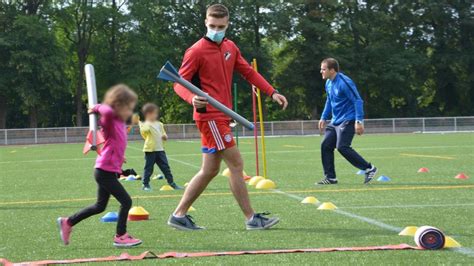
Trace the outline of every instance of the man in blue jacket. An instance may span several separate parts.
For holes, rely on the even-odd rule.
[[[363,107],[363,101],[360,96],[354,83],[349,77],[339,72],[339,64],[337,60],[333,58],[327,58],[322,61],[321,66],[321,70],[322,78],[326,80],[325,88],[327,95],[326,103],[319,124],[320,131],[325,130],[324,138],[321,144],[321,155],[325,178],[316,184],[318,185],[337,184],[337,180],[334,163],[334,148],[338,150],[342,156],[354,166],[359,169],[365,171],[365,184],[369,183],[374,177],[378,169],[362,157],[350,146],[355,134],[362,135],[364,132],[364,127],[363,120],[364,116]],[[327,120],[332,116],[331,122],[327,125]]]

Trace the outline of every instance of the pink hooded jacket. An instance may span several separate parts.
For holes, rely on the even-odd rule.
[[[108,105],[102,104],[98,104],[92,108],[93,112],[100,114],[100,118],[99,122],[102,128],[101,130],[105,140],[104,146],[102,148],[101,154],[97,156],[95,167],[106,171],[121,174],[122,172],[122,167],[124,160],[125,151],[127,144],[127,138],[126,125],[124,121],[117,117],[113,109]]]

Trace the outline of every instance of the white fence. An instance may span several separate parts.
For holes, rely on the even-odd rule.
[[[425,118],[404,118],[382,119],[365,119],[366,133],[418,133],[441,132],[459,132],[474,131],[474,116],[470,117],[447,117]],[[83,142],[88,131],[88,127],[65,127],[61,128],[0,129],[0,145],[36,144],[57,143],[74,143]],[[319,133],[317,120],[284,121],[264,122],[265,134],[269,136],[294,135],[314,135]],[[170,139],[192,139],[199,138],[199,132],[194,124],[169,124],[165,126]],[[241,126],[237,126],[239,136],[253,136],[253,131],[247,130]],[[129,134],[129,140],[141,139],[137,127],[134,127]]]

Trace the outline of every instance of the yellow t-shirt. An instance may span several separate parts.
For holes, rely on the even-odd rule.
[[[145,139],[143,150],[145,152],[164,151],[163,140],[163,136],[167,137],[166,131],[165,131],[163,123],[158,121],[152,122],[144,121],[146,122],[139,122],[140,134]]]

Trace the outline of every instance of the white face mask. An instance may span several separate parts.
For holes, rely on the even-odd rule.
[[[219,43],[224,39],[225,35],[226,29],[219,31],[208,28],[207,27],[207,31],[206,36],[213,41],[217,43]]]

